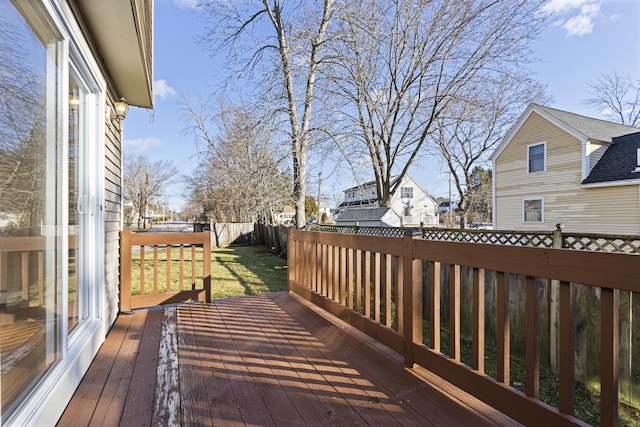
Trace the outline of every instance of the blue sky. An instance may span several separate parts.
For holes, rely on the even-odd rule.
[[[224,56],[214,57],[195,42],[204,32],[207,24],[191,10],[194,0],[155,0],[154,69],[154,110],[131,108],[125,121],[124,136],[125,153],[146,155],[151,160],[171,160],[187,175],[193,170],[197,162],[197,148],[193,137],[184,131],[188,124],[182,119],[180,110],[185,99],[192,100],[209,95],[223,77]],[[531,67],[535,77],[545,85],[555,100],[553,107],[593,117],[605,117],[582,103],[589,90],[588,84],[600,74],[618,70],[640,80],[640,0],[548,0],[543,7],[552,17],[550,25],[543,33],[534,47],[538,62]],[[435,196],[447,196],[448,180],[443,166],[435,162],[414,165],[410,173],[423,189]],[[322,198],[331,201],[341,197],[340,190],[356,185],[348,171],[343,170],[329,176],[323,171]],[[167,188],[166,195],[172,209],[180,210],[186,201],[186,190],[181,182]],[[317,194],[317,170],[308,182],[308,194]]]

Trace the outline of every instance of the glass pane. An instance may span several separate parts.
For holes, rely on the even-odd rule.
[[[59,145],[57,122],[59,110],[58,62],[60,37],[46,19],[46,15],[27,2],[20,2],[20,11],[9,0],[0,0],[0,325],[1,360],[0,411],[4,419],[15,404],[59,357],[60,266],[62,261],[60,250],[60,222],[61,176],[59,166],[62,160]]]
[[[79,290],[78,286],[80,269],[78,256],[79,252],[79,241],[80,213],[78,207],[81,202],[79,185],[80,159],[80,109],[82,101],[80,87],[71,76],[69,80],[69,120],[68,139],[69,161],[69,233],[68,288],[68,327],[69,333],[77,326],[80,318]]]

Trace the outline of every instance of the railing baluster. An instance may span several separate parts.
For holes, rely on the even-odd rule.
[[[404,301],[404,290],[405,292],[404,283],[405,279],[404,272],[404,260],[400,257],[395,257],[396,261],[396,277],[395,281],[396,297],[395,301],[396,305],[395,318],[397,330],[402,336],[405,332],[404,314],[405,310]],[[412,277],[408,276],[407,282]]]
[[[538,399],[539,395],[540,352],[540,302],[538,296],[538,287],[533,276],[526,276],[526,328],[527,332],[526,341],[526,374],[525,391],[528,396]]]
[[[430,318],[431,330],[430,332],[431,340],[430,344],[432,349],[436,352],[440,352],[441,346],[441,336],[440,332],[441,322],[441,262],[431,262],[430,269]]]
[[[364,313],[365,317],[370,318],[371,316],[371,285],[372,287],[371,278],[371,254],[369,251],[365,251],[364,254],[364,302],[363,300],[364,308]]]
[[[43,251],[38,251],[37,259],[38,265],[38,286],[39,304],[44,306],[44,255]]]
[[[568,282],[560,281],[559,286],[560,299],[559,318],[559,384],[559,407],[560,411],[569,415],[574,415],[575,398],[575,373],[574,369],[575,361],[575,344],[574,311],[574,285]]]
[[[171,245],[167,245],[166,248],[166,276],[167,274],[166,281],[166,292],[171,292]]]
[[[321,295],[328,296],[328,283],[329,279],[328,266],[328,245],[322,245],[321,248],[322,256],[321,254],[322,261],[320,283],[321,288],[320,291]]]
[[[141,244],[140,249],[140,285],[139,283],[140,289],[140,295],[144,295],[146,290],[145,287],[145,246]]]
[[[601,340],[600,363],[601,386],[600,401],[601,418],[600,421],[601,425],[610,426],[618,426],[618,387],[619,365],[619,290],[608,288],[601,288]]]
[[[347,258],[345,273],[347,279],[345,284],[346,292],[346,300],[345,304],[348,308],[353,309],[354,307],[354,249],[348,248],[347,250],[346,248]]]
[[[362,312],[362,250],[356,250],[355,255],[355,292],[354,299],[355,297],[354,307],[357,312]]]
[[[460,337],[460,266],[455,264],[450,265],[449,290],[450,316],[449,322],[450,330],[450,357],[458,362],[461,360]]]
[[[473,268],[473,317],[474,321],[473,328],[473,358],[472,367],[480,373],[484,373],[485,322],[485,269]]]
[[[374,308],[374,321],[380,324],[380,318],[381,282],[381,255],[379,252],[375,252],[374,255]]]
[[[339,301],[341,305],[346,305],[346,298],[347,276],[347,250],[345,247],[341,247],[339,256],[340,262],[340,268],[339,291],[340,289],[339,296]]]
[[[154,250],[154,265],[153,272],[154,270],[153,289],[153,294],[156,295],[158,294],[158,246],[157,244],[153,246]]]
[[[21,274],[22,296],[22,303],[28,306],[29,304],[29,252],[24,250],[21,254]]]
[[[311,242],[311,254],[310,252],[311,259],[311,276],[310,289],[317,293],[317,258],[318,260],[317,253],[317,244]]]
[[[184,244],[180,244],[180,250],[179,271],[179,290],[183,292],[184,268]]]
[[[385,291],[384,305],[385,309],[385,324],[388,328],[392,326],[392,320],[391,316],[392,312],[391,307],[392,293],[391,289],[392,283],[391,254],[385,254],[385,285],[384,283]]]
[[[196,249],[195,245],[191,245],[191,288],[193,291],[196,287]]]
[[[496,380],[501,383],[508,385],[510,384],[510,328],[509,305],[509,288],[505,282],[505,272],[496,272],[497,299],[496,316],[496,335],[497,367]]]

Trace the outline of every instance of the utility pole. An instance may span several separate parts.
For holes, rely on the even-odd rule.
[[[318,207],[317,218],[317,224],[320,224],[321,219],[320,206],[321,188],[322,176],[322,172],[319,172],[318,175],[319,182],[318,183],[318,192],[317,203]]]

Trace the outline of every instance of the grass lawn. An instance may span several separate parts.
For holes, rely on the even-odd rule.
[[[267,247],[259,246],[238,246],[226,248],[216,248],[212,250],[212,299],[261,294],[272,292],[283,291],[287,289],[287,267],[286,260],[275,256]]]
[[[287,289],[287,275],[286,260],[274,256],[267,247],[259,246],[237,246],[226,248],[212,248],[211,257],[211,275],[212,299],[216,299],[281,291]],[[166,262],[169,255],[171,263],[171,273],[169,279],[171,290],[179,290],[180,266],[180,252],[178,248],[171,248],[168,254],[166,249],[158,249],[158,271],[157,284],[159,292],[165,292],[167,288],[167,273]],[[144,273],[145,293],[151,293],[154,288],[154,251],[147,249],[144,255]],[[191,248],[184,248],[183,275],[183,286],[186,290],[191,288],[193,263]],[[135,253],[132,257],[132,295],[139,295],[140,285],[140,253]],[[197,286],[201,286],[202,270],[202,248],[197,248],[195,252],[195,275]]]

